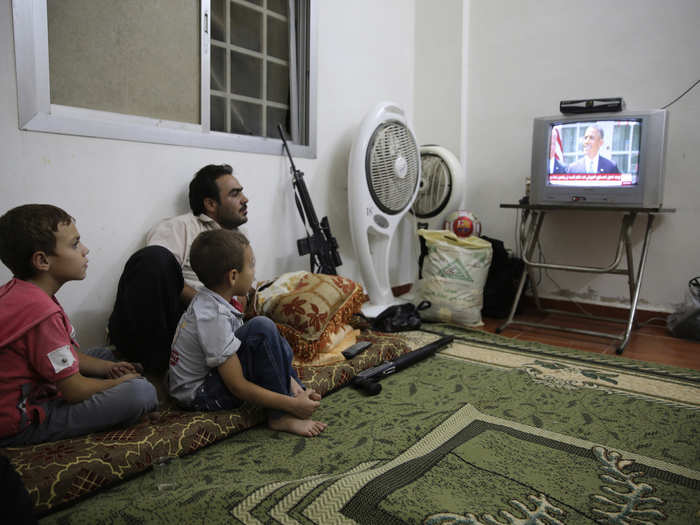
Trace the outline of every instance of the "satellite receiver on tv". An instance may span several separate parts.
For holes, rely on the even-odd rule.
[[[584,113],[607,112],[615,112],[624,110],[624,100],[620,97],[614,98],[603,98],[572,100],[564,100],[560,101],[560,110],[562,114]]]

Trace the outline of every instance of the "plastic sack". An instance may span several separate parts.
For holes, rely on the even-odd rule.
[[[432,305],[421,312],[421,317],[425,320],[447,322],[464,326],[483,326],[481,315],[484,286],[486,282],[492,257],[492,246],[488,241],[474,236],[462,238],[447,230],[426,230],[422,229],[417,231],[422,240],[424,247],[420,265],[421,278],[418,282],[416,295],[418,299],[429,301]]]
[[[681,310],[672,314],[667,317],[667,328],[673,335],[680,338],[700,340],[700,276],[696,276],[688,282],[688,292],[685,304]]]

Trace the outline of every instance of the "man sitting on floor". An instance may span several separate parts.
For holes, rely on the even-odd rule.
[[[163,220],[147,234],[146,246],[133,254],[127,262],[119,282],[115,305],[109,320],[110,341],[115,345],[119,353],[131,361],[141,362],[146,372],[161,373],[167,371],[173,335],[180,317],[202,284],[190,266],[190,246],[199,233],[220,228],[235,230],[247,221],[247,199],[239,182],[228,165],[207,165],[198,171],[189,186],[190,213]]]

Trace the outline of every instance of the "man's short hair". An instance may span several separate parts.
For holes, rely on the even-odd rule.
[[[36,270],[31,261],[32,255],[38,251],[42,251],[49,255],[53,255],[56,247],[56,235],[59,224],[71,224],[75,220],[62,209],[52,205],[44,204],[28,204],[11,209],[0,218],[0,259],[12,272],[14,276],[20,279],[29,279],[35,275]]]
[[[218,285],[224,280],[226,274],[233,269],[242,271],[245,265],[245,247],[250,244],[246,236],[239,232],[225,229],[217,229],[200,233],[192,243],[190,254],[190,265],[201,282],[210,289]]]
[[[230,165],[225,164],[219,165],[210,164],[205,166],[198,171],[195,175],[189,186],[189,202],[193,215],[200,215],[205,211],[203,202],[205,198],[211,198],[220,204],[219,195],[219,189],[216,184],[216,180],[223,175],[232,175],[233,171]]]
[[[604,138],[604,132],[602,128],[595,124],[593,124],[588,126],[588,128],[590,128],[594,129],[598,132],[599,136],[599,137],[602,141]]]

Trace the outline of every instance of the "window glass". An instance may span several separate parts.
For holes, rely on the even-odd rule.
[[[630,131],[630,127],[625,124],[623,125],[616,125],[614,129],[613,136],[612,146],[613,150],[627,150],[629,146]]]
[[[226,117],[226,104],[227,102],[225,98],[216,96],[211,96],[210,100],[211,114],[211,119],[210,126],[212,131],[227,132]]]
[[[288,60],[289,56],[289,38],[288,23],[286,20],[282,21],[272,17],[268,17],[267,21],[268,25],[267,30],[267,53],[272,56],[284,60]]]
[[[270,137],[279,138],[279,134],[277,128],[278,123],[281,124],[287,139],[290,135],[289,125],[290,113],[288,109],[281,109],[272,107],[268,107],[267,112],[267,136]]]
[[[613,154],[612,159],[615,163],[620,171],[620,172],[624,173],[628,173],[629,161],[629,156],[625,154]]]
[[[226,0],[211,0],[211,37],[222,42],[226,41]]]
[[[633,172],[638,172],[639,164],[639,157],[638,153],[633,153],[630,155],[631,161],[631,168]]]
[[[563,127],[561,135],[562,141],[562,147],[565,154],[574,153],[576,152],[577,146],[576,142],[577,142],[576,128],[571,126],[567,127]]]
[[[267,72],[267,100],[284,104],[289,104],[289,67],[273,63],[268,63]]]
[[[211,50],[210,77],[210,89],[220,91],[226,91],[226,50],[223,48],[212,44]]]
[[[267,0],[267,5],[269,9],[275,12],[287,16],[288,4],[287,0]]]
[[[631,148],[634,150],[638,151],[640,147],[640,130],[641,126],[634,126],[633,131]]]
[[[239,134],[262,136],[262,127],[261,123],[262,117],[262,106],[257,104],[233,100],[231,100],[231,132]]]
[[[231,26],[230,43],[253,51],[262,51],[262,14],[254,9],[232,2],[230,4],[230,22]]]
[[[262,63],[261,59],[248,55],[231,51],[231,64],[230,73],[231,87],[230,92],[235,94],[258,98],[261,96],[262,86]]]

